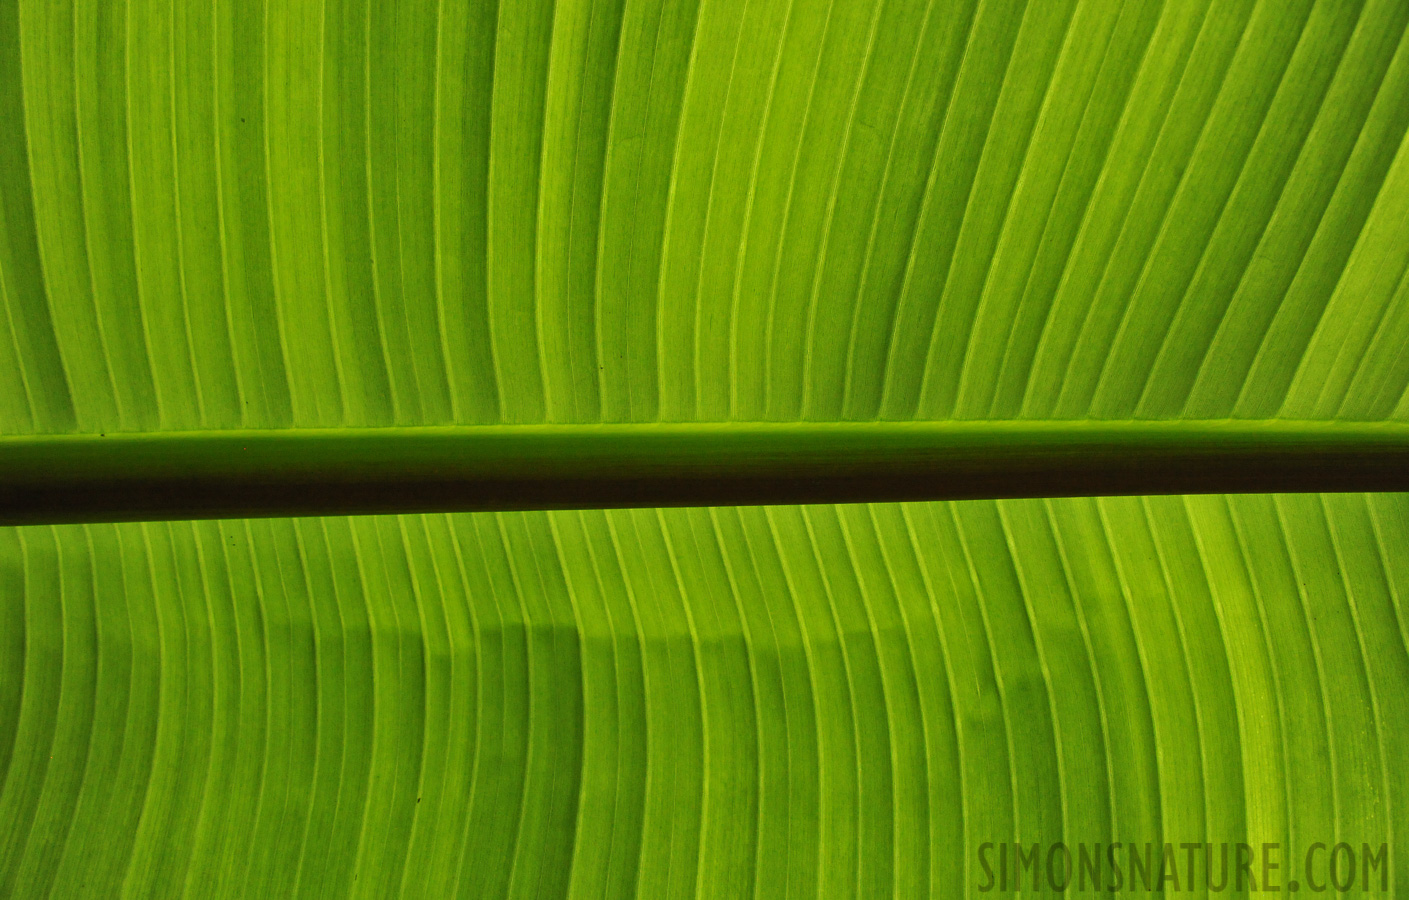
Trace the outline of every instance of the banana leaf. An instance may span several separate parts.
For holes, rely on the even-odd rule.
[[[1409,337],[1409,4],[1398,0],[178,0],[0,0],[0,897],[861,897],[1247,894],[1295,889],[1409,897],[1409,493]]]

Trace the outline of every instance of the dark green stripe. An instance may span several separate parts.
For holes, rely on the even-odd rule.
[[[1099,495],[1409,490],[1409,424],[1339,424],[1280,422],[1043,423],[959,423],[746,425],[727,424],[286,430],[13,437],[0,439],[0,523],[11,524],[515,509],[733,505]]]

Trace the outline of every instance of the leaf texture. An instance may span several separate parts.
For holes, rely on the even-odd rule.
[[[1409,5],[1399,0],[785,0],[214,0],[0,0],[0,438],[159,432],[608,423],[1290,420],[1409,422]],[[1357,871],[1357,887],[1409,893],[1409,624],[1409,500],[1398,494],[1291,494],[167,522],[0,527],[0,896],[951,896],[981,891],[983,844],[1280,844],[1283,882],[1327,883],[1329,855],[1301,869],[1312,843],[1388,849],[1382,872]]]
[[[309,894],[622,895],[945,894],[977,878],[979,841],[1386,843],[1404,852],[1406,655],[1404,598],[1409,508],[1397,495],[1300,495],[571,512],[49,527],[4,531],[5,637],[3,859],[6,893],[74,895],[102,883],[136,896]]]
[[[1409,10],[1398,0],[1340,3],[883,2],[490,3],[180,3],[7,2],[0,9],[3,103],[0,257],[6,312],[0,362],[3,433],[394,424],[991,418],[1405,418],[1409,180]]]

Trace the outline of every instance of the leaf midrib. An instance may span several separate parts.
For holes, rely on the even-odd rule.
[[[876,423],[722,423],[315,429],[50,435],[0,437],[0,523],[15,524],[338,514],[651,506],[698,506],[1138,494],[1409,490],[1409,423],[1254,421],[1105,422],[1088,421]]]

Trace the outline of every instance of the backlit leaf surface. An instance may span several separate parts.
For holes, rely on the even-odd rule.
[[[0,1],[0,435],[508,423],[1082,419],[1409,420],[1409,5],[1399,0],[1113,2],[949,0],[406,0]],[[1302,494],[69,525],[0,529],[0,896],[952,896],[979,891],[981,844],[1282,844],[1281,884],[1329,877],[1326,853],[1308,874],[1301,857],[1312,843],[1389,850],[1367,887],[1409,890],[1409,500],[1399,495]]]

